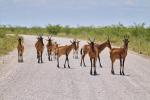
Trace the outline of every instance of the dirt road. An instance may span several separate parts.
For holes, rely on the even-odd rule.
[[[91,76],[89,72],[90,72],[90,64],[89,59],[90,58],[86,57],[86,61],[87,67],[80,67],[79,60],[73,59],[72,52],[70,56],[69,55],[70,61],[71,69],[65,68],[67,69],[63,69],[64,57],[62,57],[60,61],[60,65],[62,68],[58,69],[56,66],[56,61],[49,62],[46,55],[46,48],[43,56],[44,62],[43,64],[37,64],[36,53],[34,46],[36,40],[36,36],[24,36],[25,41],[25,46],[24,63],[17,63],[17,51],[15,50],[11,59],[5,64],[0,64],[0,67],[4,67],[8,70],[1,70],[0,83],[0,100],[150,100],[150,60],[132,53],[129,53],[126,60],[125,67],[125,72],[126,76],[119,76],[119,61],[116,61],[114,66],[116,75],[111,75],[110,71],[111,67],[109,55],[109,51],[110,50],[106,49],[102,52],[101,57],[103,68],[100,68],[97,62],[97,70],[98,76]],[[62,38],[54,38],[58,43],[63,44],[69,44],[70,39]],[[86,42],[82,41],[81,44],[82,45]]]

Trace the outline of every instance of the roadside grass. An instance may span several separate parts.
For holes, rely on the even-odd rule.
[[[16,36],[6,36],[2,38],[0,36],[0,56],[5,55],[7,54],[15,48],[16,48],[17,42],[17,40]]]
[[[150,56],[150,43],[149,39],[148,41],[144,38],[140,37],[136,37],[132,36],[129,34],[129,42],[130,40],[129,45],[129,50],[135,51],[136,52],[140,54],[144,54],[145,55]],[[91,37],[91,38],[96,37],[96,41],[97,43],[101,43],[107,40],[108,36],[109,35],[103,34],[98,34],[89,36],[88,34],[88,36],[81,34],[77,35],[73,34],[68,34],[70,35],[63,33],[59,33],[58,36],[63,37],[68,37],[80,39],[87,40],[88,42],[88,38]],[[124,37],[125,36],[119,36],[111,35],[110,40],[111,40],[111,44],[116,46],[121,47],[123,46],[123,41],[122,41]],[[148,38],[150,38],[149,36]]]
[[[89,36],[91,38],[96,37],[96,42],[100,43],[106,41],[109,35],[112,44],[117,46],[120,47],[123,45],[123,41],[124,35],[128,35],[129,37],[129,49],[136,52],[140,54],[144,54],[145,55],[150,56],[150,27],[146,27],[143,25],[145,25],[144,23],[140,24],[136,24],[127,27],[119,23],[118,25],[104,26],[100,27],[88,26],[84,27],[84,26],[74,27],[55,25],[49,25],[43,28],[44,27],[33,27],[29,28],[25,27],[15,27],[1,26],[0,29],[0,34],[1,40],[0,46],[5,45],[1,43],[5,40],[6,41],[3,37],[4,34],[13,34],[20,35],[18,34],[33,35],[38,35],[40,34],[45,35],[49,36],[48,35],[52,34],[56,36],[65,37],[80,38],[78,39],[88,40]],[[4,51],[2,50],[1,52],[5,52],[5,49]],[[1,37],[1,33],[3,33],[2,35]],[[9,46],[9,43],[8,44]]]

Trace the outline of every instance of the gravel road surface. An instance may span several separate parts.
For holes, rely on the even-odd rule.
[[[101,61],[104,68],[100,68],[97,61],[97,71],[98,75],[94,76],[90,76],[90,61],[87,55],[85,61],[88,67],[80,67],[80,59],[73,59],[72,52],[69,56],[71,69],[66,68],[65,70],[63,67],[65,56],[61,57],[60,62],[60,69],[56,68],[57,62],[55,61],[48,62],[46,51],[46,47],[43,56],[44,64],[37,64],[36,53],[34,45],[36,41],[36,36],[24,35],[25,50],[24,57],[24,63],[17,63],[17,50],[15,50],[9,54],[8,60],[4,61],[4,64],[0,63],[0,100],[150,100],[150,59],[140,56],[134,53],[129,52],[125,64],[125,76],[119,75],[119,61],[115,62],[114,68],[116,75],[111,75],[110,71],[111,69],[111,65],[109,55],[109,50],[107,49],[104,50],[101,55]],[[53,37],[58,43],[63,45],[70,44],[70,39],[64,38],[59,38]],[[81,41],[81,46],[87,42]],[[46,44],[46,40],[45,41]]]

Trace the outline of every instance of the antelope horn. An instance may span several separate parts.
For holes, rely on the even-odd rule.
[[[43,34],[39,34],[39,37],[43,36],[41,35]]]
[[[74,41],[77,42],[78,41],[75,37]]]
[[[130,38],[128,37],[130,36],[126,35],[126,39]]]
[[[126,40],[128,38],[127,34],[126,36]]]
[[[107,40],[111,39],[109,38],[111,37],[107,36]]]
[[[53,35],[50,35],[50,39],[52,36]]]
[[[52,35],[49,35],[49,39],[51,36]]]
[[[93,42],[95,42],[95,38],[94,36]]]
[[[89,41],[92,42],[90,38],[89,37]]]
[[[126,38],[125,34],[124,36],[124,40]]]
[[[128,40],[129,39],[129,35],[127,35]]]

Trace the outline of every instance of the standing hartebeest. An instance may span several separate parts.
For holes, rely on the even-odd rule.
[[[53,46],[51,37],[53,36],[49,36],[47,41],[48,41],[47,45],[45,46],[47,47],[48,59],[50,61],[52,61],[52,48]]]
[[[102,68],[102,66],[100,60],[100,54],[107,46],[110,50],[111,48],[110,40],[108,38],[108,40],[101,44],[96,44],[95,46],[97,47],[98,51],[98,58],[100,67]]]
[[[37,51],[37,55],[38,63],[41,63],[39,62],[43,63],[42,56],[44,48],[43,38],[44,37],[40,36],[37,38],[37,42],[35,43],[35,47]]]
[[[129,37],[128,36],[124,36],[124,41],[123,39],[124,44],[123,47],[119,48],[112,48],[110,52],[110,56],[112,65],[111,72],[113,74],[115,74],[114,70],[113,65],[116,59],[119,59],[120,61],[120,75],[125,75],[124,72],[124,66],[126,55],[127,57],[128,45],[129,41],[128,40]]]
[[[75,40],[76,42],[76,49],[73,49],[73,57],[74,59],[78,59],[78,55],[79,47],[79,42],[81,41]]]
[[[100,53],[107,47],[111,49],[111,45],[109,39],[108,40],[101,44],[95,44],[95,46],[98,50],[98,58],[100,67],[102,67],[100,60]],[[84,59],[86,54],[88,53],[89,48],[89,44],[84,45],[81,49],[80,54],[81,52],[81,59],[80,66],[82,66],[82,61],[85,67],[86,66],[85,63]]]
[[[88,50],[88,54],[90,58],[91,66],[90,72],[91,76],[93,72],[92,70],[94,66],[94,75],[96,75],[97,74],[96,69],[96,63],[98,55],[98,50],[95,46],[95,42],[94,44],[95,39],[95,37],[93,41],[92,42],[89,38],[90,42],[88,42],[89,46]]]
[[[66,68],[66,62],[68,62],[68,68],[70,68],[69,62],[69,58],[68,57],[72,49],[76,49],[76,41],[74,40],[69,42],[71,42],[71,44],[70,45],[60,46],[56,48],[57,62],[57,67],[59,68],[60,67],[59,64],[59,58],[63,55],[67,56],[66,57],[64,65],[64,68]]]
[[[17,48],[18,52],[18,62],[23,62],[23,57],[24,47],[22,41],[23,43],[23,39],[24,38],[20,37],[18,39],[18,44]]]

